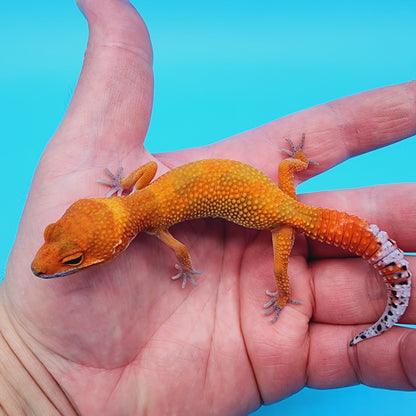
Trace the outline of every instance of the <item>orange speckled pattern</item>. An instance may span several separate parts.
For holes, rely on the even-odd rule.
[[[282,218],[285,214],[283,207],[284,201],[289,199],[264,173],[248,165],[236,161],[220,159],[208,159],[183,165],[162,176],[148,186],[147,190],[152,194],[157,206],[170,207],[166,210],[160,210],[156,213],[157,221],[154,225],[154,229],[165,229],[176,223],[194,218],[207,217],[221,217],[247,227],[262,229],[269,229],[282,222]]]
[[[141,231],[155,235],[175,252],[178,263],[175,268],[179,271],[172,279],[183,278],[183,288],[189,280],[195,285],[194,276],[201,273],[194,270],[189,252],[185,246],[170,234],[169,229],[174,224],[191,219],[205,217],[220,217],[246,227],[269,230],[272,235],[274,259],[274,274],[277,291],[265,291],[271,298],[264,306],[267,310],[266,315],[273,314],[272,322],[276,321],[282,308],[289,303],[301,303],[291,299],[290,279],[287,273],[289,257],[294,241],[295,232],[305,233],[308,237],[341,247],[368,260],[386,282],[388,295],[387,305],[379,320],[353,339],[350,345],[380,334],[395,324],[406,311],[411,291],[411,275],[404,254],[384,231],[362,219],[346,213],[303,205],[297,201],[294,183],[294,173],[307,168],[310,163],[303,152],[304,136],[298,149],[288,140],[291,150],[287,152],[291,157],[282,161],[279,167],[279,180],[277,185],[260,170],[237,161],[221,159],[210,159],[193,162],[174,169],[152,182],[157,166],[153,161],[137,169],[125,178],[121,178],[121,168],[116,176],[108,172],[111,180],[100,180],[113,188],[108,195],[119,194],[134,186],[136,191],[127,196],[120,196],[104,199],[86,199],[75,202],[56,223],[49,225],[45,231],[45,241],[32,262],[32,271],[37,277],[48,278],[61,277],[111,260],[127,247],[132,239]]]

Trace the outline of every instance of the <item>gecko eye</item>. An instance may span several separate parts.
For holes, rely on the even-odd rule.
[[[84,257],[83,253],[74,253],[76,254],[67,257],[62,260],[62,263],[66,264],[64,265],[77,266],[83,262],[84,258]]]

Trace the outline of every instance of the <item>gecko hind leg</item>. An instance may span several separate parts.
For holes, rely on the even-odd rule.
[[[290,253],[294,243],[295,233],[294,229],[290,226],[286,225],[281,225],[271,231],[272,235],[274,262],[274,273],[276,282],[277,290],[273,292],[267,290],[266,294],[272,298],[264,305],[265,309],[271,308],[263,314],[268,315],[275,314],[270,323],[275,323],[283,307],[289,303],[296,304],[300,304],[302,303],[291,299],[290,292],[290,280],[287,272]]]
[[[320,164],[319,163],[312,160],[306,158],[303,152],[303,149],[305,141],[305,137],[306,137],[305,133],[302,133],[302,138],[300,143],[297,147],[289,137],[285,139],[288,143],[290,147],[290,150],[288,149],[283,148],[282,151],[288,154],[291,158],[303,160],[307,162],[307,164],[312,164],[317,166]]]
[[[268,315],[275,314],[270,323],[276,322],[280,312],[287,303],[298,304],[302,303],[291,299],[290,294],[290,281],[287,270],[290,253],[294,243],[295,231],[292,227],[286,225],[282,225],[271,230],[272,236],[274,256],[274,272],[277,288],[276,292],[266,291],[266,294],[272,298],[264,305],[265,309],[271,308],[263,314]],[[282,191],[293,199],[297,199],[294,181],[294,173],[301,171],[307,168],[309,164],[318,164],[308,159],[307,159],[303,151],[305,140],[305,133],[303,133],[299,146],[297,146],[288,138],[286,139],[291,149],[281,149],[291,157],[283,160],[279,165],[278,186]]]
[[[277,301],[276,298],[278,294],[278,291],[272,292],[268,290],[266,290],[266,294],[272,298],[269,301],[263,305],[265,309],[270,308],[268,311],[264,312],[264,316],[266,316],[270,315],[274,313],[274,315],[271,321],[270,322],[274,324],[277,320],[281,310],[283,309],[283,306],[279,306]],[[295,300],[290,298],[287,303],[296,304],[302,304],[302,302],[298,301]]]

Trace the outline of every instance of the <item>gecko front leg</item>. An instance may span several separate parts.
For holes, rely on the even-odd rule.
[[[186,286],[187,281],[190,280],[193,286],[196,287],[196,283],[194,279],[194,275],[201,274],[203,273],[201,271],[197,271],[193,269],[184,269],[181,265],[177,264],[175,264],[175,268],[179,271],[179,273],[171,277],[172,280],[176,280],[182,277],[183,279],[182,284],[182,288],[185,288]]]
[[[192,266],[192,261],[186,246],[174,238],[166,229],[155,234],[158,238],[174,251],[179,264],[175,264],[175,268],[180,272],[172,277],[173,280],[183,278],[182,284],[182,288],[185,288],[187,281],[190,280],[193,286],[196,286],[196,283],[194,279],[194,275],[202,274],[202,272],[194,270]]]
[[[157,163],[152,161],[145,164],[133,171],[126,177],[122,177],[123,168],[119,167],[117,174],[113,174],[109,169],[105,168],[105,171],[110,178],[110,180],[104,179],[98,179],[97,182],[105,184],[111,188],[106,196],[110,197],[114,194],[121,196],[124,191],[129,189],[134,186],[134,190],[142,189],[147,186],[151,182],[155,175],[157,170]]]
[[[124,190],[123,186],[121,185],[121,181],[123,178],[122,173],[124,168],[120,167],[119,166],[117,173],[118,174],[114,174],[107,168],[104,169],[106,173],[110,178],[110,180],[106,179],[98,179],[97,182],[101,183],[110,187],[110,189],[106,195],[107,199],[108,198],[115,194],[118,196],[121,196]]]

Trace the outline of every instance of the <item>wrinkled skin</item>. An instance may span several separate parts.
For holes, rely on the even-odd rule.
[[[276,181],[285,136],[299,141],[301,132],[307,132],[306,157],[321,163],[300,174],[302,180],[323,171],[349,157],[415,134],[416,118],[416,82],[370,91],[297,113],[210,146],[168,154],[150,155],[143,146],[151,112],[153,91],[152,50],[144,22],[127,2],[114,0],[84,0],[79,2],[91,30],[82,74],[64,120],[50,142],[37,169],[0,294],[8,315],[19,334],[16,342],[26,343],[84,415],[187,414],[243,415],[257,408],[262,402],[273,403],[305,387],[331,388],[359,383],[396,389],[414,389],[416,384],[416,333],[409,328],[395,328],[376,338],[348,348],[349,339],[376,319],[384,307],[386,297],[383,285],[362,259],[348,258],[339,251],[298,236],[290,261],[293,297],[304,303],[285,307],[274,326],[261,313],[266,289],[274,290],[270,234],[242,228],[220,220],[200,220],[175,226],[172,234],[189,246],[195,267],[203,271],[196,287],[182,288],[168,277],[175,273],[173,255],[156,238],[142,234],[113,262],[69,276],[45,281],[32,275],[29,264],[42,242],[45,225],[55,221],[75,199],[105,195],[106,190],[91,178],[101,178],[104,167],[116,168],[121,163],[127,172],[152,159],[159,163],[158,175],[190,160],[212,157],[237,159],[261,168]],[[358,190],[305,195],[300,199],[307,204],[340,209],[370,220],[389,233],[404,251],[415,251],[416,220],[412,212],[416,203],[416,187],[413,183]],[[402,322],[416,324],[416,303],[414,295]],[[416,271],[416,261],[410,258],[410,268]]]

